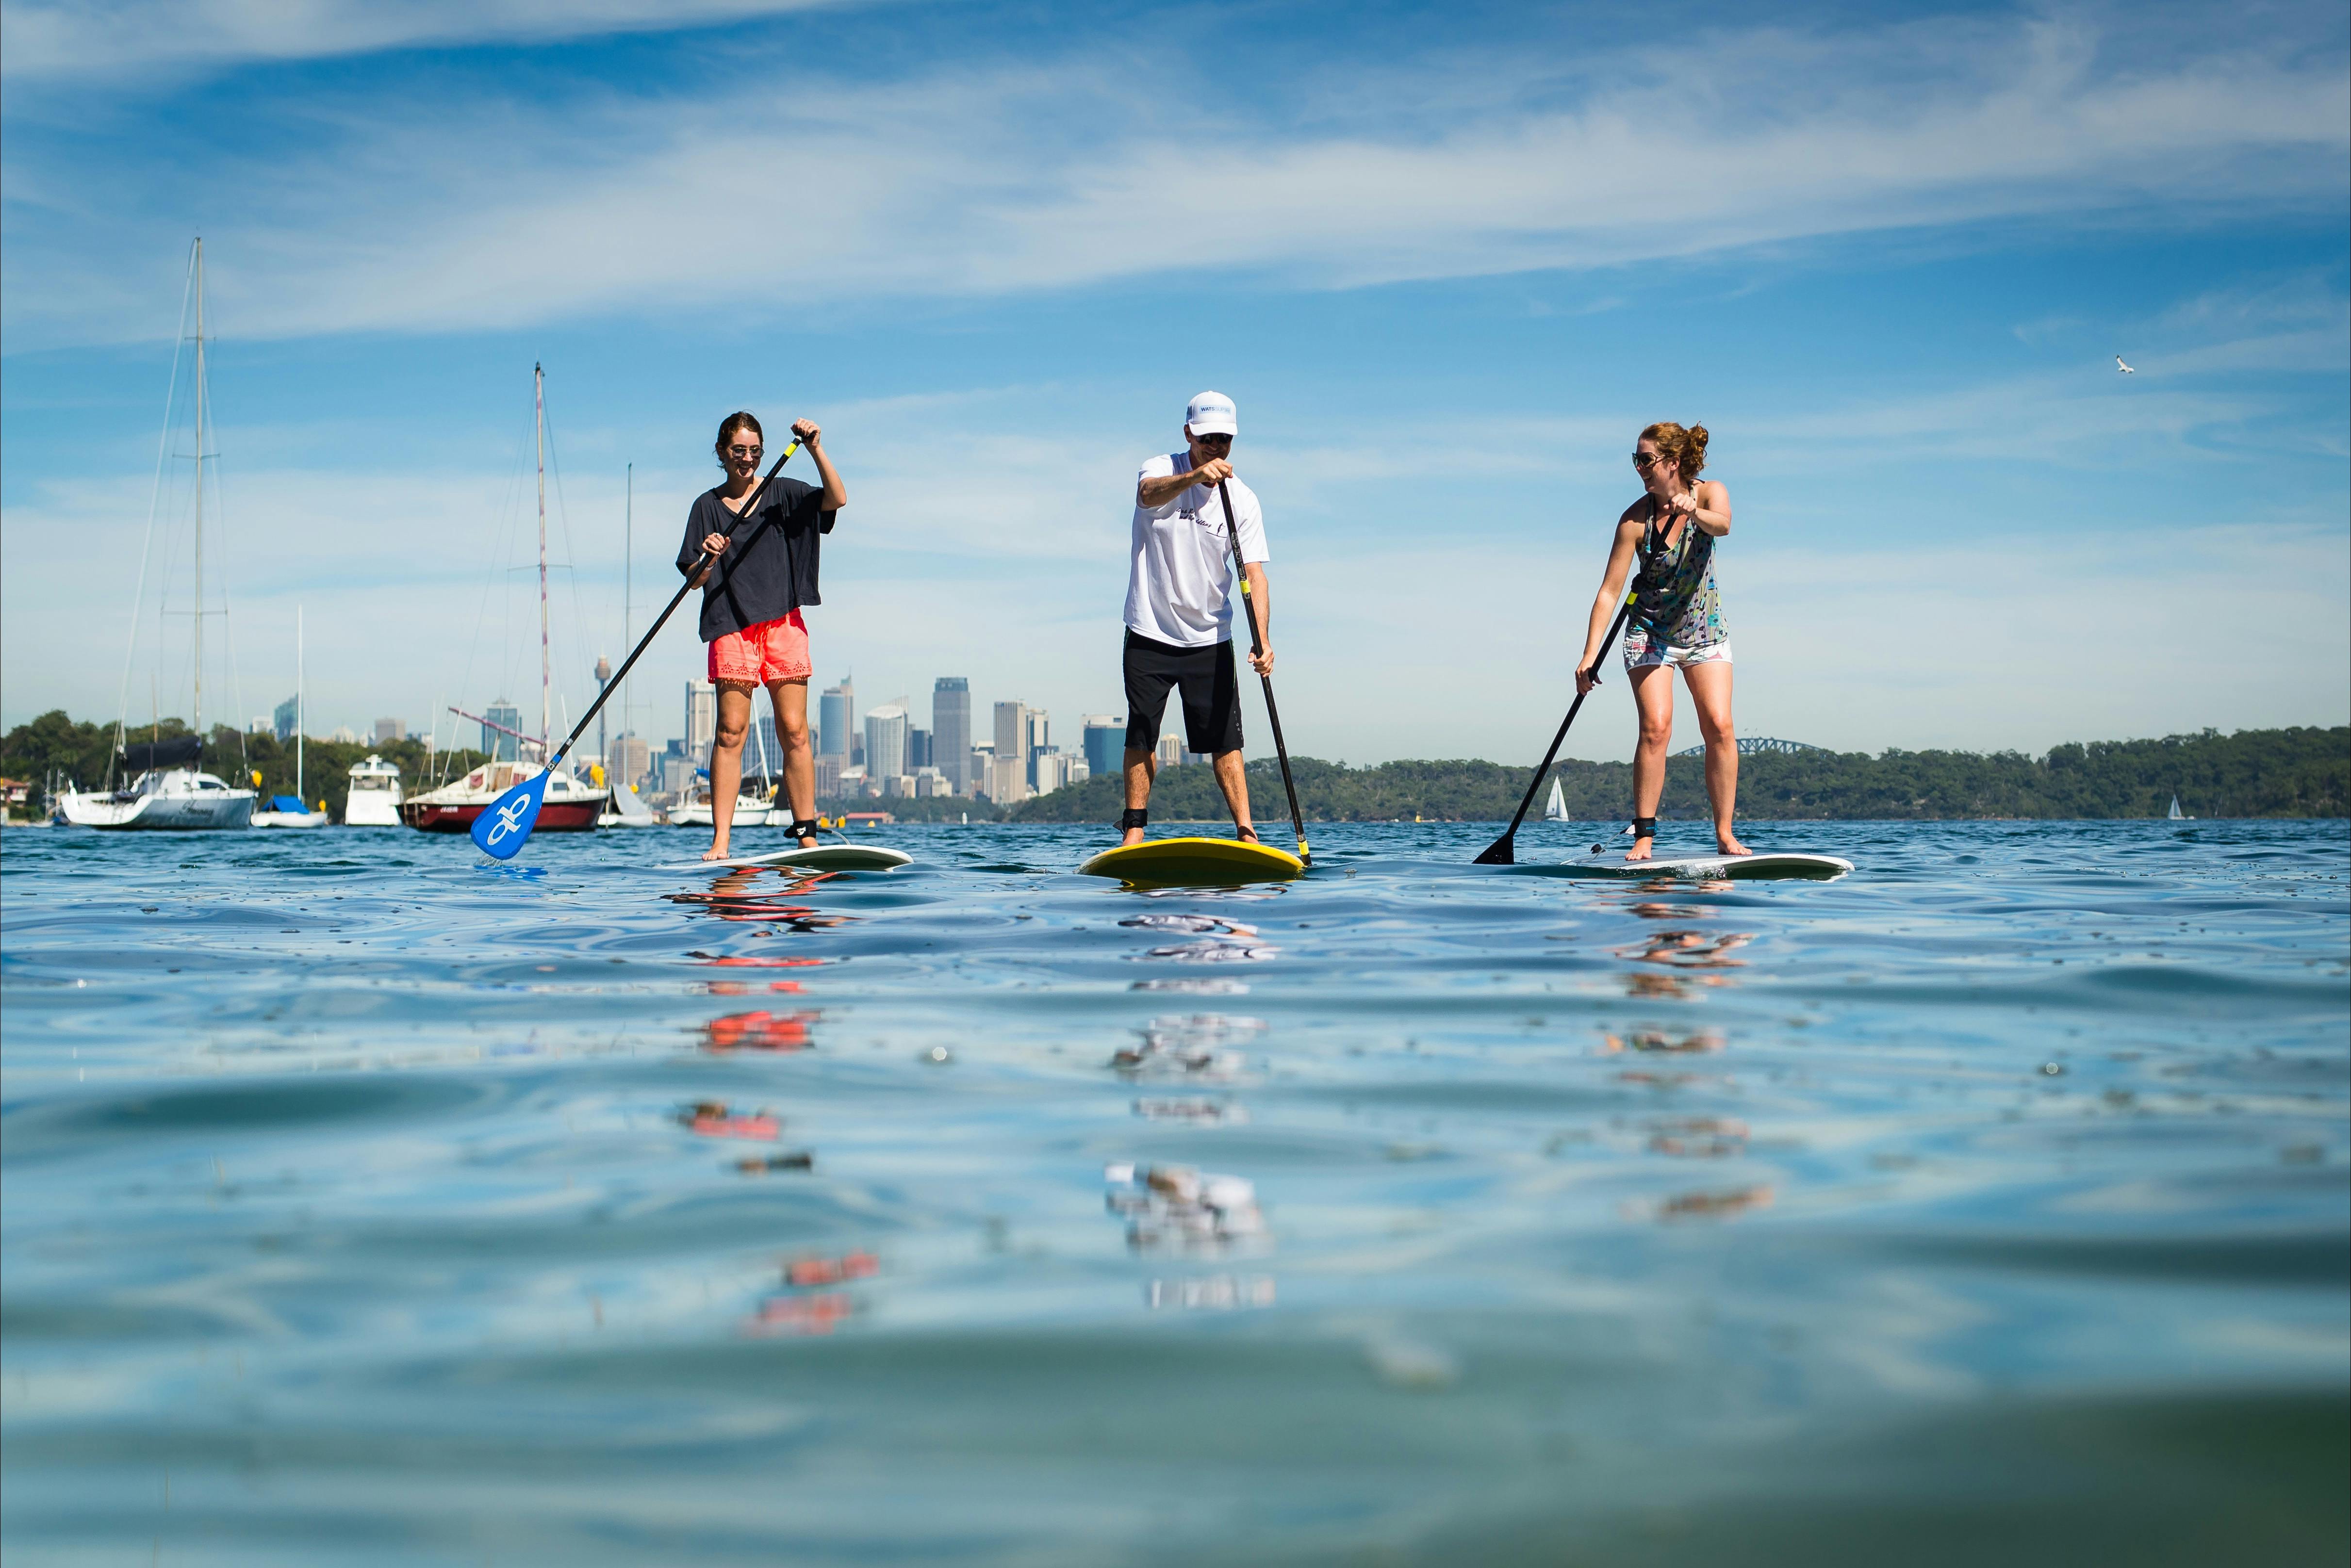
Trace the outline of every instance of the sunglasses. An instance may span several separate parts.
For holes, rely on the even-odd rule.
[[[1194,437],[1200,444],[1220,444],[1228,445],[1232,444],[1234,438],[1230,434],[1210,434]]]
[[[764,455],[764,445],[734,445],[727,448],[728,454],[736,458],[756,460]]]
[[[1662,455],[1646,455],[1635,453],[1631,455],[1635,468],[1646,471],[1666,461]]]

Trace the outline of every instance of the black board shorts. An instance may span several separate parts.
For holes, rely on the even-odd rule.
[[[1125,747],[1148,751],[1156,746],[1170,687],[1180,690],[1188,750],[1211,755],[1242,748],[1243,737],[1233,644],[1229,640],[1200,647],[1178,647],[1140,636],[1130,629],[1125,633],[1123,660],[1128,716]]]

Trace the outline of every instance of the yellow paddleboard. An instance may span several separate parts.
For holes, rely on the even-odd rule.
[[[1303,874],[1307,865],[1297,854],[1269,845],[1219,838],[1183,837],[1155,840],[1107,850],[1089,859],[1079,868],[1080,873],[1119,878],[1128,883],[1157,885],[1224,884],[1294,877]]]

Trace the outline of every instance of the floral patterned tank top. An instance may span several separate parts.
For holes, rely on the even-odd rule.
[[[1694,519],[1687,520],[1669,547],[1664,542],[1666,530],[1659,527],[1657,504],[1652,496],[1643,547],[1646,566],[1641,574],[1632,631],[1652,643],[1687,648],[1706,647],[1728,641],[1713,566],[1715,538],[1698,527]]]

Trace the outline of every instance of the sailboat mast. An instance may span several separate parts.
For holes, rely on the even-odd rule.
[[[632,511],[633,464],[630,463],[625,468],[624,538],[623,645],[634,647],[631,625],[632,581]],[[633,734],[629,686],[624,675],[622,699],[623,737]]]
[[[304,748],[306,729],[304,660],[303,608],[298,604],[298,691],[297,695],[298,797],[307,800],[304,780]]]
[[[549,697],[551,679],[547,555],[547,523],[545,503],[545,429],[542,367],[535,362],[534,372],[538,528],[538,568],[542,653],[542,710],[540,734],[542,758],[549,757],[547,745],[549,734]]]
[[[193,729],[201,743],[203,737],[203,630],[204,604],[203,572],[204,549],[204,468],[205,424],[205,374],[202,240],[200,235],[195,242],[196,298],[195,372],[195,454],[194,566],[195,611],[193,617]]]

